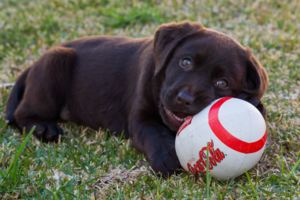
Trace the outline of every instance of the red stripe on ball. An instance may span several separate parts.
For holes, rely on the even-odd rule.
[[[258,151],[265,145],[267,138],[267,131],[265,131],[264,135],[258,140],[254,142],[246,142],[241,140],[234,136],[224,128],[219,119],[219,110],[223,103],[224,103],[233,97],[224,97],[219,100],[210,108],[209,115],[209,124],[211,129],[216,136],[227,146],[239,152],[247,154],[249,153],[253,153]]]

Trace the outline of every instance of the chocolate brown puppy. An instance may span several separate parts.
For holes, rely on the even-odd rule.
[[[12,91],[7,104],[6,117],[9,123],[14,124],[21,129],[28,130],[35,126],[35,136],[42,141],[57,141],[58,137],[62,132],[61,128],[57,125],[57,121],[70,121],[96,129],[101,128],[109,129],[111,133],[118,134],[122,132],[131,139],[133,146],[145,154],[152,168],[163,175],[170,175],[180,168],[174,147],[176,131],[186,116],[195,114],[200,111],[212,101],[223,96],[231,96],[244,99],[255,105],[261,112],[265,112],[260,100],[267,87],[267,76],[263,68],[250,51],[228,36],[195,23],[184,22],[167,24],[159,27],[153,38],[134,39],[123,37],[112,37],[104,36],[83,38],[57,46],[49,50],[36,62],[21,74]]]

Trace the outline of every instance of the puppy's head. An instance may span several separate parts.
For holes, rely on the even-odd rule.
[[[197,113],[207,106],[211,101],[224,96],[231,96],[244,99],[258,107],[261,106],[260,100],[267,87],[267,76],[264,69],[250,51],[231,38],[219,32],[202,27],[201,25],[186,22],[178,24],[170,24],[162,25],[155,34],[154,43],[155,71],[155,76],[160,82],[159,100],[160,114],[165,124],[171,129],[176,131],[182,123],[184,118],[189,115],[193,115]]]

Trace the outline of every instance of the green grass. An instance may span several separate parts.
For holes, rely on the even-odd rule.
[[[176,199],[300,199],[300,193],[300,49],[300,2],[296,0],[279,1],[275,0],[233,1],[229,0],[215,1],[210,0],[196,1],[169,0],[163,1],[146,0],[148,1],[89,0],[1,0],[0,8],[0,83],[12,82],[22,70],[27,67],[52,45],[83,36],[105,34],[138,37],[153,35],[159,24],[172,21],[191,20],[200,22],[206,26],[222,31],[234,37],[244,45],[250,47],[266,68],[270,79],[270,86],[263,100],[268,111],[268,123],[271,142],[259,164],[247,173],[234,180],[221,182],[207,176],[196,178],[186,172],[163,180],[152,173],[142,155],[135,151],[127,140],[110,136],[104,131],[95,131],[71,124],[63,125],[66,132],[59,144],[42,144],[33,137],[20,136],[16,130],[6,126],[3,116],[9,90],[0,88],[0,199],[30,198],[39,199]]]

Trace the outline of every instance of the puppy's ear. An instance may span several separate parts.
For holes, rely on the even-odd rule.
[[[258,109],[265,117],[265,110],[263,105],[260,100],[265,92],[267,88],[268,84],[268,77],[266,72],[262,65],[260,63],[248,49],[247,51],[246,70],[246,74],[242,92],[239,96],[239,98],[243,99],[249,102],[258,108]]]
[[[244,83],[244,87],[243,92],[252,96],[255,96],[256,98],[261,99],[267,88],[268,84],[268,77],[266,72],[264,68],[260,63],[248,49],[247,52],[247,57],[248,57],[246,61],[246,79]]]
[[[164,24],[159,27],[155,34],[154,41],[153,46],[154,44],[154,48],[155,70],[155,75],[157,75],[164,67],[166,65],[169,58],[180,42],[191,35],[192,35],[197,32],[201,29],[203,28],[200,24],[187,22],[183,22],[181,23],[174,23]]]

